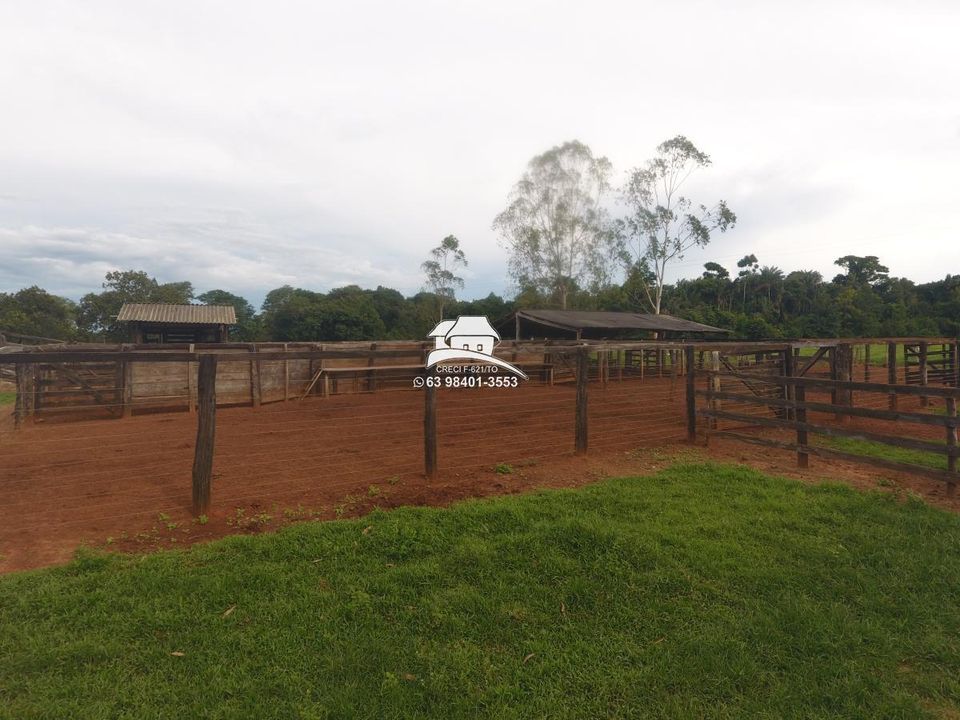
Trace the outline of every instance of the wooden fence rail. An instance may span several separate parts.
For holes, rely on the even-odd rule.
[[[957,416],[957,399],[960,395],[960,388],[871,383],[817,378],[756,376],[757,381],[794,389],[783,397],[770,397],[716,389],[715,379],[729,378],[742,381],[742,375],[706,370],[710,381],[705,389],[693,389],[694,395],[706,399],[706,407],[692,411],[694,417],[687,420],[695,425],[697,416],[707,419],[707,437],[720,437],[763,446],[796,451],[798,467],[807,467],[809,455],[845,460],[923,476],[946,482],[948,496],[954,496],[958,478],[957,459],[960,455],[957,439],[960,420]],[[809,433],[822,436],[860,440],[898,448],[920,451],[946,458],[946,470],[916,464],[827,448],[809,443]],[[808,420],[808,411],[834,415],[839,418],[856,417],[944,428],[945,443],[828,424]],[[934,396],[946,398],[946,415],[855,407],[852,395],[853,391],[925,397]],[[718,420],[736,422],[747,428],[760,427],[790,431],[796,434],[796,442],[715,428]],[[773,418],[721,408],[718,400],[784,410]],[[806,388],[820,388],[830,390],[838,400],[830,403],[806,400]]]

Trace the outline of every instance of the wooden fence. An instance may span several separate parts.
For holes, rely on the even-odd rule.
[[[707,387],[698,389],[693,373],[688,379],[688,438],[696,439],[698,417],[703,419],[706,438],[719,437],[757,445],[796,451],[798,467],[807,467],[810,454],[924,476],[945,482],[948,496],[954,496],[957,482],[958,432],[957,400],[960,396],[960,387],[862,382],[849,380],[783,375],[779,377],[708,369],[703,372]],[[946,459],[944,469],[811,444],[810,434],[831,438],[843,438],[927,453]],[[724,382],[743,383],[746,376],[753,384],[777,389],[778,394],[722,390]],[[855,399],[866,394],[888,400],[889,409],[858,405]],[[886,432],[845,425],[850,418],[878,421]],[[911,427],[923,429],[918,434],[928,434],[932,428],[942,434],[943,442],[911,436],[905,429]],[[944,406],[943,415],[925,411],[930,398],[942,399]],[[793,439],[764,436],[756,432],[757,428],[788,432]],[[919,411],[898,409],[901,397],[913,400]],[[738,424],[737,430],[719,428],[720,421]],[[819,393],[829,400],[808,399],[808,393]],[[704,400],[703,407],[697,408],[696,397]],[[814,413],[820,417],[818,421],[809,416]],[[953,383],[955,377],[945,378]]]
[[[811,454],[870,464],[946,480],[951,494],[956,485],[958,373],[956,343],[948,339],[886,340],[889,384],[853,381],[856,353],[853,344],[837,341],[758,343],[502,343],[497,356],[521,365],[530,375],[537,374],[544,385],[575,383],[575,402],[561,412],[571,414],[570,452],[586,454],[591,440],[588,381],[601,387],[613,380],[640,379],[686,390],[687,438],[695,441],[699,432],[794,451],[804,465]],[[18,426],[34,418],[45,406],[37,404],[36,368],[49,365],[80,388],[96,407],[111,408],[115,417],[126,417],[134,410],[133,378],[138,365],[178,375],[188,388],[188,408],[198,416],[192,478],[194,512],[201,514],[209,507],[218,404],[233,404],[238,382],[247,393],[245,403],[256,406],[272,397],[264,388],[284,388],[279,400],[345,390],[335,386],[342,379],[358,392],[376,392],[386,378],[401,378],[405,388],[425,372],[422,358],[431,346],[425,343],[298,345],[91,349],[37,349],[0,356],[0,363],[15,367],[18,387],[15,415]],[[946,456],[945,470],[850,453],[809,443],[809,434],[853,438]],[[437,477],[439,437],[436,388],[423,389],[423,469],[428,478]],[[847,418],[909,423],[943,432],[945,443],[843,426]],[[944,400],[944,416],[900,406],[908,397],[923,406],[931,397]],[[719,426],[721,422],[796,434],[789,440]],[[866,394],[880,398],[886,409],[854,402]],[[898,359],[913,356],[906,344],[915,345],[917,362],[907,361],[898,375]],[[858,342],[867,358],[879,339]],[[624,412],[638,414],[642,403],[633,399]],[[96,371],[109,377],[101,388],[91,378]],[[238,365],[240,379],[226,372],[224,366]],[[297,391],[291,390],[294,367],[298,368]],[[280,371],[270,380],[264,370],[267,366]],[[942,345],[933,359],[930,345]],[[674,408],[669,410],[678,421],[683,416]]]

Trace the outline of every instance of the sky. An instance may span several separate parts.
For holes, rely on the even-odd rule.
[[[875,254],[896,274],[922,283],[960,272],[960,42],[960,3],[927,1],[739,2],[534,1],[286,2],[205,1],[69,2],[5,0],[0,12],[0,292],[36,285],[75,299],[100,286],[107,271],[142,268],[162,282],[192,280],[198,292],[222,287],[259,303],[268,290],[286,284],[322,291],[346,284],[387,285],[412,295],[423,285],[420,264],[445,235],[456,234],[470,262],[462,298],[510,292],[505,253],[490,225],[530,159],[552,146],[576,138],[613,162],[616,185],[668,138],[683,133],[712,157],[713,164],[685,186],[691,198],[709,205],[724,198],[740,219],[736,227],[674,265],[668,278],[698,276],[707,260],[733,267],[744,254],[755,253],[761,264],[837,274],[836,257]]]

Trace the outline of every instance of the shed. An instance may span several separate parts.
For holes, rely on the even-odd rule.
[[[623,337],[635,337],[640,334],[657,333],[662,340],[665,336],[677,337],[698,336],[729,333],[731,331],[668,315],[622,312],[561,310],[519,310],[501,326],[502,330],[512,322],[516,339],[536,337],[573,337],[577,339],[599,339]]]
[[[117,321],[126,324],[130,329],[133,342],[151,344],[174,343],[218,343],[227,341],[229,328],[237,323],[234,306],[228,305],[166,304],[125,303],[117,316]]]

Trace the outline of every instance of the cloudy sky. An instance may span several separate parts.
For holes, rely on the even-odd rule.
[[[35,284],[73,298],[98,287],[108,269],[143,268],[163,281],[190,279],[200,291],[220,286],[259,301],[268,289],[287,283],[321,291],[349,283],[417,291],[420,263],[445,234],[457,234],[470,260],[465,297],[506,291],[505,257],[490,224],[530,157],[574,137],[612,160],[618,182],[663,140],[681,132],[710,154],[715,164],[688,186],[693,197],[708,203],[724,197],[741,219],[736,229],[679,263],[673,275],[696,276],[707,259],[730,265],[750,251],[765,264],[835,273],[832,261],[843,254],[877,254],[896,274],[926,282],[960,270],[960,4],[953,2],[597,2],[526,1],[292,2],[203,1],[69,2],[6,0],[0,9],[0,292]]]

